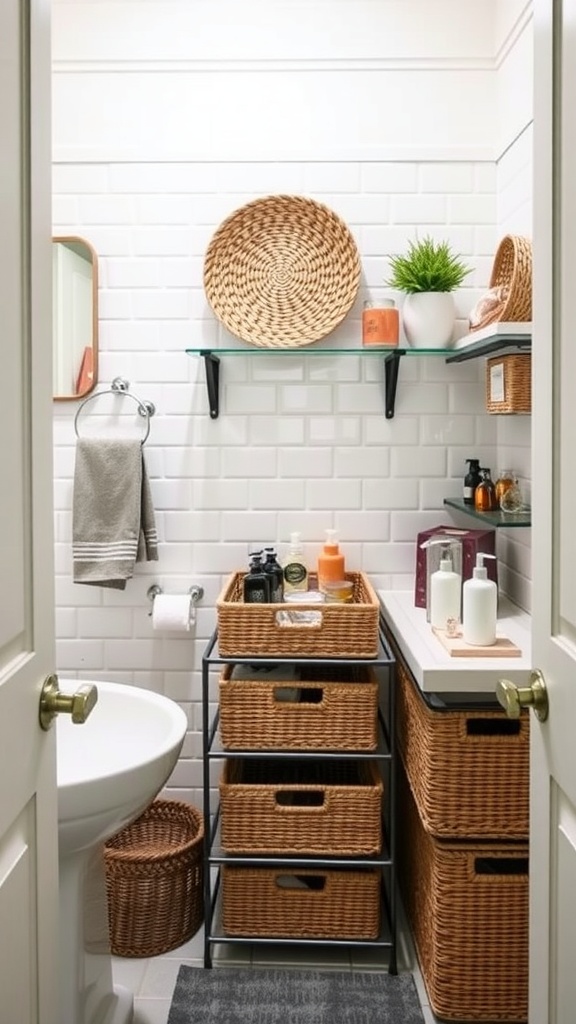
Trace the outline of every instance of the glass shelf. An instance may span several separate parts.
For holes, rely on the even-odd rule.
[[[318,342],[312,345],[290,348],[268,348],[256,346],[211,348],[201,347],[186,348],[186,354],[193,356],[199,356],[204,359],[208,397],[211,418],[216,419],[219,414],[219,381],[220,357],[233,355],[264,356],[274,358],[300,356],[339,356],[384,357],[385,369],[385,417],[393,419],[400,358],[405,355],[412,356],[446,356],[448,349],[444,348],[414,349],[389,346],[351,346],[347,348],[323,347]]]
[[[501,511],[485,512],[478,511],[472,506],[459,499],[445,498],[443,503],[447,506],[453,508],[494,528],[506,528],[531,527],[531,509],[516,513],[506,513]]]
[[[359,346],[339,347],[325,346],[322,341],[289,348],[270,348],[246,345],[213,348],[205,347],[187,347],[186,354],[204,358],[208,398],[211,418],[216,419],[219,414],[219,383],[220,357],[239,355],[274,357],[313,356],[378,356],[384,358],[385,372],[385,414],[388,419],[394,418],[396,394],[400,361],[403,356],[414,357],[439,356],[444,357],[446,363],[461,362],[504,350],[529,350],[531,346],[531,336],[528,330],[518,329],[505,331],[506,325],[498,324],[482,331],[474,341],[456,348],[448,347],[410,348],[387,346]]]
[[[415,356],[428,355],[446,356],[447,352],[454,352],[446,347],[440,348],[412,349],[393,346],[376,346],[322,347],[320,343],[316,342],[304,346],[289,348],[273,347],[269,348],[257,346],[211,348],[207,347],[187,347],[185,351],[190,355],[207,356],[234,355],[265,356],[320,356],[324,355],[333,356],[378,356],[387,358],[392,356],[407,355]]]

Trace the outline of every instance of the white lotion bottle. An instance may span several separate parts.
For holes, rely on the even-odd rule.
[[[472,578],[465,581],[463,588],[463,638],[465,643],[476,646],[492,646],[496,641],[497,605],[498,592],[497,583],[487,578],[487,570],[484,564],[484,558],[495,558],[495,556],[484,552],[478,552]]]
[[[445,630],[449,619],[460,621],[461,603],[461,592],[462,586],[460,574],[454,571],[452,560],[446,552],[442,552],[439,569],[432,573],[430,577],[430,622],[432,627]]]

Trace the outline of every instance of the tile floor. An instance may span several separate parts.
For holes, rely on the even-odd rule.
[[[166,1024],[179,966],[185,964],[199,968],[203,967],[203,928],[183,946],[164,955],[148,959],[113,958],[114,982],[124,985],[135,993],[133,1024]],[[386,969],[382,962],[382,950],[358,949],[349,950],[324,947],[288,947],[223,944],[213,948],[213,969],[223,966],[305,966],[309,968],[345,970],[379,970]],[[398,970],[412,969],[422,1006],[425,1024],[438,1024],[428,1004],[428,997],[410,945],[401,936],[398,952]]]

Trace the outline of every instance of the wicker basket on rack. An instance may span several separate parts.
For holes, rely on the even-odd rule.
[[[228,750],[343,750],[371,751],[377,747],[378,682],[373,669],[368,666],[307,666],[302,677],[285,681],[264,679],[253,670],[235,679],[233,666],[226,665],[219,679],[220,732],[224,748]]]
[[[265,348],[292,348],[310,344],[328,334],[344,319],[354,302],[358,291],[361,268],[358,250],[349,228],[331,209],[313,200],[299,195],[272,195],[251,202],[231,214],[219,227],[208,246],[204,263],[204,285],[206,296],[216,316],[232,334],[251,344]]]
[[[147,957],[159,955],[179,946],[195,933],[203,920],[202,863],[204,830],[202,815],[197,809],[183,802],[157,799],[135,821],[108,840],[105,846],[105,861],[110,941],[113,954],[126,957]]]
[[[229,577],[216,603],[218,622],[218,640],[220,653],[227,657],[282,657],[373,658],[377,656],[379,647],[379,623],[380,605],[377,595],[365,574],[353,572],[344,575],[355,584],[351,603],[303,604],[267,604],[245,603],[243,599],[243,572],[236,572]],[[312,613],[312,621],[300,624],[298,617],[303,611]]]
[[[490,290],[500,294],[499,304],[492,303],[484,315],[471,326],[471,331],[476,331],[498,321],[513,322],[527,322],[532,320],[532,244],[530,239],[522,236],[507,235],[501,240],[495,256],[490,281]]]
[[[372,761],[265,759],[253,758],[249,759],[231,758],[225,764],[220,785],[222,848],[229,853],[254,853],[367,855],[380,853],[382,846],[382,807],[383,783],[377,765]]]
[[[381,874],[379,869],[328,869],[322,866],[315,869],[236,867],[225,865],[222,870],[222,920],[225,934],[243,936],[363,940],[376,938],[380,930],[380,894]]]

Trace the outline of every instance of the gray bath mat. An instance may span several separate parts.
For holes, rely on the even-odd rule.
[[[204,969],[184,966],[180,968],[167,1024],[425,1024],[412,975],[408,973],[393,975],[383,972],[306,971],[290,969],[222,968]]]

